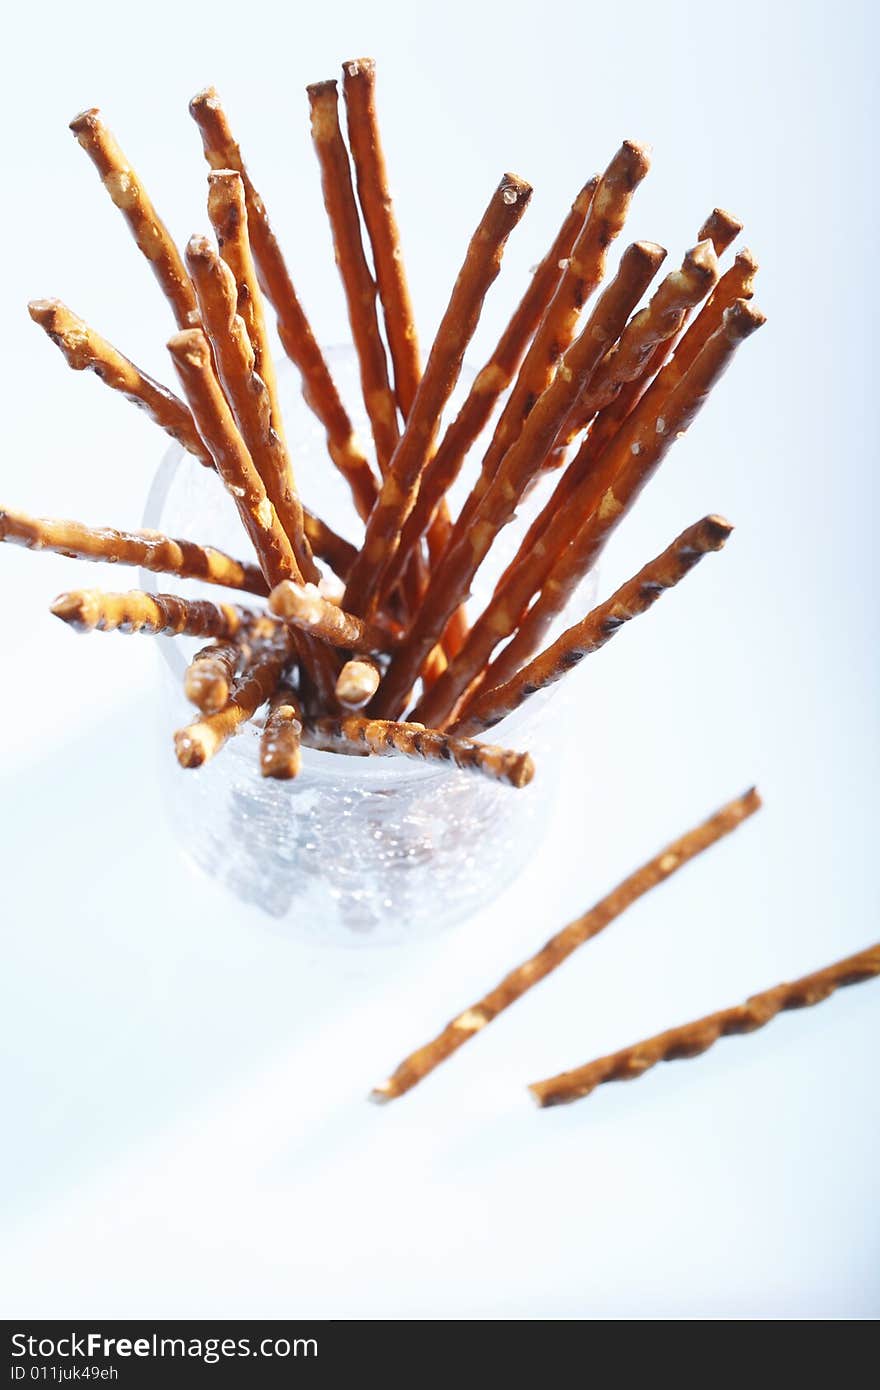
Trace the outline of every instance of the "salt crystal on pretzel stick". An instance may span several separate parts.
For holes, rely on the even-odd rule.
[[[762,805],[755,788],[720,808],[714,815],[672,843],[621,882],[595,906],[551,937],[540,951],[509,973],[491,992],[454,1018],[435,1039],[406,1057],[388,1079],[372,1090],[371,1099],[382,1104],[405,1094],[483,1028],[561,965],[575,950],[600,933],[642,896],[738,827]]]
[[[366,613],[377,596],[384,571],[398,541],[401,527],[414,502],[419,480],[436,436],[441,415],[459,377],[464,353],[478,322],[485,296],[498,274],[507,239],[524,212],[531,195],[531,187],[516,176],[506,174],[496,189],[473,237],[436,336],[410,415],[373,511],[367,522],[364,544],[348,578],[345,603],[352,612]]]
[[[250,619],[252,615],[236,606],[203,600],[193,600],[167,594],[150,594],[140,591],[124,593],[108,593],[97,590],[80,590],[66,592],[58,596],[51,606],[52,613],[78,632],[98,631],[211,637],[225,639],[233,637]]]
[[[347,661],[341,669],[336,685],[335,692],[340,704],[347,709],[357,710],[366,705],[375,693],[381,678],[381,672],[375,661],[366,656],[358,656]]]
[[[609,246],[622,229],[636,189],[651,167],[647,148],[626,140],[603,173],[591,202],[590,208],[554,295],[528,349],[513,388],[496,425],[493,437],[482,463],[481,472],[460,513],[452,542],[454,546],[466,533],[486,491],[511,445],[515,442],[532,407],[550,383],[558,361],[574,337],[582,307],[604,278]]]
[[[260,743],[260,776],[276,780],[291,780],[299,774],[301,765],[301,753],[302,711],[297,695],[289,685],[280,685],[270,699],[270,705]]]
[[[396,579],[406,558],[427,530],[439,502],[456,480],[468,451],[483,431],[499,398],[509,386],[562,275],[562,267],[583,224],[598,181],[598,176],[588,182],[575,200],[550,249],[533,273],[528,287],[490,357],[476,377],[464,403],[423,472],[416,501],[403,527],[397,552],[385,574],[382,587],[385,594]]]
[[[211,87],[195,95],[188,109],[199,127],[206,158],[212,169],[232,169],[241,174],[248,210],[248,232],[260,282],[276,313],[278,330],[284,350],[301,373],[304,398],[325,428],[331,458],[348,483],[360,517],[367,518],[378,491],[374,474],[358,445],[350,421],[310,325],[301,306],[263,202],[253,184],[216,91]]]
[[[307,90],[311,113],[311,134],[321,170],[323,197],[332,235],[336,262],[345,294],[353,340],[359,363],[363,400],[370,423],[381,474],[386,473],[399,437],[395,398],[390,384],[386,355],[379,328],[376,300],[376,285],[369,267],[363,245],[358,207],[354,192],[348,155],[339,125],[337,85],[333,79],[310,85]]]
[[[228,703],[238,666],[243,654],[243,646],[237,639],[219,642],[214,642],[195,653],[187,668],[184,678],[184,692],[187,698],[204,713],[215,713]]]
[[[662,594],[679,583],[704,556],[723,547],[733,528],[720,516],[708,516],[683,531],[673,543],[602,603],[502,686],[484,690],[473,702],[466,705],[464,715],[449,729],[454,735],[472,737],[499,722],[532,695],[561,679],[586,656],[603,647],[627,621],[648,611]]]
[[[271,398],[264,382],[255,369],[255,356],[244,320],[237,314],[237,290],[233,274],[206,237],[193,236],[187,244],[186,263],[195,288],[202,321],[213,351],[214,364],[243,441],[275,512],[280,526],[290,541],[300,572],[310,581],[317,580],[319,574],[304,532],[302,507],[296,490],[285,444],[273,425]]]
[[[39,518],[5,507],[0,507],[0,541],[18,544],[33,550],[45,550],[71,557],[136,566],[154,572],[195,579],[264,596],[270,592],[258,566],[235,560],[218,550],[186,540],[176,540],[154,531],[124,531],[109,527],[93,528],[74,521]]]
[[[389,632],[375,623],[370,623],[325,600],[315,585],[302,585],[286,579],[272,590],[268,605],[273,613],[305,631],[332,645],[356,651],[370,652],[387,650],[391,640]]]
[[[29,302],[28,308],[31,319],[41,327],[64,354],[69,366],[75,370],[90,370],[104,383],[141,407],[150,418],[205,465],[212,466],[213,461],[198,433],[190,412],[177,396],[143,372],[58,299],[40,299]]]
[[[538,649],[547,630],[594,563],[609,537],[659,466],[674,441],[684,433],[727,367],[740,344],[765,322],[764,315],[739,299],[723,314],[722,323],[680,380],[670,387],[660,374],[602,455],[595,470],[576,496],[576,505],[584,519],[570,545],[560,555],[515,636],[485,674],[483,687],[487,689],[509,678]]]
[[[149,263],[172,308],[179,327],[193,326],[198,320],[195,297],[180,255],[165,225],[158,216],[139,177],[128,161],[95,107],[76,115],[69,127],[94,164],[111,199],[126,219],[139,248]]]
[[[552,382],[531,411],[521,433],[500,466],[466,535],[456,545],[454,537],[433,577],[432,584],[407,639],[387,672],[378,696],[383,706],[374,712],[394,717],[418,673],[425,655],[455,608],[467,598],[472,580],[500,529],[512,519],[526,484],[550,448],[575,399],[588,385],[610,342],[616,339],[666,253],[652,242],[636,242],[625,250],[616,276],[600,296],[581,333],[567,351]],[[451,666],[423,697],[417,717],[432,726],[439,722],[424,710],[446,712],[460,691]]]
[[[519,789],[530,783],[534,775],[534,765],[530,755],[468,740],[456,739],[418,724],[366,719],[356,715],[306,719],[302,740],[309,746],[329,751],[359,753],[367,752],[380,756],[402,756],[419,760],[450,763],[459,769],[474,772]]]
[[[176,732],[174,738],[176,756],[181,767],[189,769],[198,768],[213,757],[242,724],[250,720],[262,704],[268,700],[277,687],[292,654],[292,642],[289,638],[256,647],[237,681],[229,702],[220,710]]]
[[[742,1005],[721,1010],[690,1023],[673,1028],[576,1069],[529,1085],[533,1099],[542,1108],[569,1103],[585,1097],[603,1083],[636,1079],[658,1063],[691,1058],[702,1054],[722,1037],[751,1033],[765,1026],[781,1012],[813,1006],[825,1000],[840,988],[864,982],[880,975],[880,942],[825,968],[753,995]]]

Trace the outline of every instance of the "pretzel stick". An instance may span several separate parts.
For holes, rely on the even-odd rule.
[[[139,177],[129,163],[112,134],[103,123],[99,110],[92,108],[81,113],[72,120],[69,127],[94,164],[111,199],[124,216],[139,248],[149,263],[172,308],[179,327],[186,328],[197,324],[197,311],[194,293],[178,251],[167,229],[156,212]]]
[[[260,282],[276,313],[278,332],[285,351],[301,373],[304,399],[324,426],[331,458],[348,483],[360,517],[367,518],[378,491],[374,474],[358,445],[350,421],[311,328],[301,306],[263,203],[253,184],[215,89],[209,88],[193,97],[189,108],[201,134],[206,159],[213,169],[233,169],[241,175],[248,211],[248,233]]]
[[[302,711],[296,694],[289,685],[280,685],[271,698],[260,746],[260,766],[261,776],[278,780],[291,780],[299,774],[301,763],[301,751]]]
[[[721,326],[677,383],[668,388],[666,373],[658,377],[601,456],[597,466],[577,495],[578,512],[585,518],[567,549],[561,554],[515,636],[484,675],[485,689],[504,683],[538,649],[552,621],[561,612],[611,534],[656,471],[675,439],[684,433],[731,360],[739,344],[765,322],[764,316],[741,299],[724,312]]]
[[[648,304],[630,320],[616,345],[605,355],[586,390],[579,395],[563,427],[563,434],[570,431],[573,418],[578,429],[618,393],[623,383],[639,376],[658,342],[669,340],[681,325],[685,315],[718,279],[717,261],[710,241],[704,241],[686,254],[682,266],[664,279]],[[454,709],[456,699],[483,672],[497,644],[512,634],[523,620],[530,601],[551,572],[554,560],[575,535],[582,517],[576,505],[568,505],[552,515],[538,541],[530,550],[521,545],[517,560],[498,584],[489,604],[470,631],[462,649],[445,676],[446,710],[440,703],[444,694],[438,690],[427,722],[441,724],[441,716]],[[573,496],[581,479],[576,475],[569,496]]]
[[[298,566],[289,540],[281,526],[263,483],[240,434],[213,370],[211,353],[205,334],[199,329],[190,329],[174,336],[168,343],[168,348],[203,439],[213,458],[218,472],[231,495],[257,554],[261,569],[270,587],[291,576],[299,577]]]
[[[385,475],[399,437],[395,401],[389,379],[385,349],[380,335],[376,302],[376,287],[363,248],[358,207],[353,188],[349,160],[339,124],[337,85],[333,79],[308,86],[307,91],[311,113],[311,134],[321,170],[323,198],[333,238],[335,257],[346,299],[352,335],[359,363],[363,398],[370,424],[381,474]]]
[[[193,657],[184,675],[184,692],[187,698],[204,713],[215,713],[228,703],[237,668],[243,652],[241,644],[235,639],[211,644],[199,650]]]
[[[307,745],[327,751],[361,753],[365,750],[378,756],[402,756],[414,759],[449,763],[462,770],[475,772],[520,789],[530,783],[534,775],[534,765],[530,755],[467,740],[456,739],[417,724],[367,719],[356,715],[348,715],[337,718],[306,719],[302,739]]]
[[[730,802],[705,821],[672,843],[626,878],[592,908],[551,937],[540,951],[509,973],[494,989],[451,1021],[435,1039],[406,1057],[387,1080],[374,1089],[370,1098],[381,1103],[401,1097],[476,1034],[564,962],[578,948],[597,935],[641,897],[736,828],[762,805],[754,788]]]
[[[840,988],[864,982],[880,974],[880,942],[822,969],[751,996],[744,1004],[715,1012],[693,1022],[671,1029],[579,1068],[529,1085],[532,1096],[541,1108],[573,1102],[587,1096],[601,1084],[635,1079],[658,1063],[695,1057],[709,1049],[722,1037],[751,1033],[771,1022],[780,1012],[813,1006],[825,1000]]]
[[[287,579],[276,587],[270,593],[269,606],[271,611],[288,622],[332,645],[356,651],[373,652],[386,650],[391,639],[388,631],[374,623],[369,623],[327,601],[314,585],[303,586]]]
[[[30,317],[62,351],[70,367],[75,370],[91,370],[104,383],[141,407],[156,424],[204,464],[212,467],[213,460],[202,442],[189,411],[179,398],[138,368],[58,299],[32,300],[28,306]]]
[[[38,518],[0,506],[0,541],[18,544],[35,551],[49,551],[70,557],[136,566],[153,572],[171,574],[181,578],[191,578],[264,596],[269,592],[258,566],[235,560],[221,551],[186,540],[175,540],[153,531],[124,531],[107,527],[93,528],[74,521]]]
[[[531,408],[550,383],[557,362],[572,341],[582,307],[604,277],[609,246],[622,229],[636,188],[651,167],[646,148],[626,140],[601,176],[582,230],[578,235],[561,280],[525,356],[515,384],[498,421],[477,480],[460,513],[452,544],[464,537],[486,491],[509,449],[518,437]]]
[[[449,730],[456,736],[473,736],[499,722],[532,695],[559,680],[586,656],[600,649],[627,621],[646,612],[664,592],[673,587],[708,553],[722,549],[733,528],[720,516],[708,516],[688,528],[665,550],[646,565],[611,596],[527,665],[505,685],[486,690],[465,707],[465,713]]]
[[[344,581],[358,552],[354,545],[339,535],[325,522],[304,508],[303,513],[304,529],[314,555],[327,564],[337,577]]]
[[[375,662],[368,657],[360,656],[346,662],[342,668],[336,682],[335,693],[338,700],[346,709],[357,710],[366,705],[375,693],[381,678],[381,672]]]
[[[407,423],[376,503],[367,522],[363,547],[348,578],[345,603],[352,611],[365,615],[373,602],[390,556],[399,541],[400,528],[413,505],[421,473],[429,456],[443,410],[459,376],[464,353],[476,327],[485,297],[499,270],[506,241],[527,206],[531,193],[531,187],[515,176],[505,175],[492,197],[471,242],[438,331]]]
[[[195,288],[203,324],[211,345],[218,376],[243,442],[275,511],[278,523],[290,542],[300,572],[311,582],[319,577],[303,527],[302,509],[295,487],[289,459],[283,440],[273,426],[271,398],[264,382],[255,369],[255,357],[244,320],[237,313],[237,289],[233,274],[205,237],[193,236],[186,247],[186,263]]]
[[[382,714],[393,715],[415,681],[425,654],[455,608],[467,598],[472,579],[500,529],[512,519],[524,488],[551,446],[576,397],[585,390],[608,345],[618,337],[629,315],[661,263],[665,252],[653,243],[636,242],[625,250],[617,275],[600,296],[582,332],[566,352],[551,384],[534,406],[516,442],[511,447],[484,496],[477,518],[457,544],[453,536],[407,639],[392,662],[379,693]],[[421,709],[447,711],[459,688],[452,666],[422,699]],[[430,726],[436,722],[431,715],[417,717]]]
[[[174,738],[176,756],[181,767],[189,769],[199,767],[211,759],[243,723],[251,719],[258,709],[272,694],[278,685],[285,666],[291,658],[292,645],[289,639],[277,641],[257,649],[239,677],[229,702],[220,710],[176,732]]]
[[[562,262],[567,258],[589,208],[598,179],[594,178],[587,183],[575,200],[550,249],[535,270],[525,293],[489,359],[477,375],[462,408],[447,430],[435,454],[424,470],[415,504],[404,524],[398,548],[385,575],[383,590],[387,592],[404,561],[428,528],[439,502],[453,484],[471,447],[483,431],[501,394],[508,388],[562,275]]]
[[[51,612],[78,632],[104,631],[194,636],[227,639],[234,636],[252,615],[238,607],[204,600],[191,600],[168,594],[150,594],[140,591],[124,593],[108,593],[97,590],[79,590],[66,592],[58,596],[51,606]]]

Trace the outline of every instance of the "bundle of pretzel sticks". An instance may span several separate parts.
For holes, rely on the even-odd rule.
[[[646,149],[628,140],[579,192],[461,407],[448,422],[445,413],[509,238],[529,204],[531,187],[515,175],[504,174],[474,230],[431,349],[422,363],[376,114],[374,63],[367,58],[343,64],[343,111],[335,80],[308,87],[312,137],[360,374],[371,448],[360,444],[300,300],[267,213],[216,91],[201,91],[189,105],[209,163],[207,213],[214,236],[194,235],[181,255],[139,177],[96,109],[86,110],[70,124],[165,294],[178,328],[168,345],[180,393],[152,379],[58,299],[33,301],[29,312],[76,370],[88,369],[127,397],[219,478],[236,507],[255,556],[239,560],[205,543],[0,511],[0,538],[38,549],[129,565],[239,591],[238,601],[210,602],[169,593],[74,591],[56,598],[51,611],[76,630],[164,633],[209,638],[188,667],[184,689],[199,713],[174,739],[180,765],[198,768],[265,706],[259,769],[268,778],[296,777],[302,744],[339,752],[437,759],[519,788],[535,773],[531,756],[475,739],[598,647],[726,540],[731,528],[721,517],[705,516],[549,647],[544,645],[554,623],[676,438],[683,433],[741,343],[765,320],[750,302],[756,263],[743,249],[723,273],[718,264],[742,226],[720,208],[710,214],[681,263],[649,292],[667,253],[641,240],[623,250],[616,273],[606,276],[609,253],[650,162]],[[270,308],[282,346],[301,374],[304,398],[326,431],[328,465],[343,474],[364,527],[359,545],[344,539],[301,501],[283,422],[269,336]],[[528,492],[544,487],[547,496],[485,607],[470,626],[465,607],[477,570]],[[487,436],[471,491],[454,519],[447,497],[470,453]]]

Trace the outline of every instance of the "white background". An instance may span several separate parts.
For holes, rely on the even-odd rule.
[[[498,5],[181,6],[34,6],[16,12],[4,62],[2,347],[5,427],[0,495],[31,511],[134,526],[164,441],[127,403],[69,371],[24,311],[28,297],[56,294],[166,381],[167,308],[65,123],[84,105],[100,104],[177,237],[205,228],[203,166],[186,99],[208,81],[222,91],[323,342],[347,337],[307,128],[305,82],[337,73],[342,59],[370,52],[380,63],[380,107],[422,337],[431,338],[466,239],[502,170],[512,168],[536,186],[469,358],[478,366],[579,185],[628,135],[654,144],[654,169],[638,195],[626,236],[659,239],[677,259],[715,202],[737,211],[762,265],[758,301],[770,318],[618,535],[602,570],[606,592],[704,511],[721,510],[738,526],[727,549],[581,670],[564,787],[548,839],[514,887],[476,919],[421,949],[346,956],[307,949],[197,876],[171,844],[157,796],[156,765],[172,753],[153,716],[159,662],[147,639],[75,638],[46,614],[58,589],[104,578],[59,558],[0,552],[3,991],[9,1127],[2,1151],[7,1209],[2,1305],[5,1316],[870,1316],[879,1313],[877,984],[627,1086],[606,1087],[580,1105],[539,1114],[523,1085],[869,944],[876,931],[876,316],[873,29],[867,4]],[[376,1110],[363,1097],[396,1061],[643,858],[755,779],[767,800],[762,816],[636,908],[403,1102]]]

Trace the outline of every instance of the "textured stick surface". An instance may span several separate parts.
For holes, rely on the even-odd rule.
[[[460,373],[464,352],[475,330],[486,294],[499,272],[506,240],[526,209],[531,193],[530,186],[511,174],[503,176],[471,240],[448,305],[442,319],[410,415],[375,506],[367,523],[363,548],[349,576],[345,605],[354,612],[367,614],[378,590],[385,569],[399,539],[400,529],[413,504],[421,474],[431,450],[442,413]]]
[[[715,207],[701,226],[698,235],[698,240],[708,239],[712,241],[716,254],[720,257],[730,246],[743,229],[743,224],[735,216],[724,209]]]
[[[297,695],[289,685],[280,685],[272,696],[260,744],[260,776],[276,780],[291,780],[299,774],[301,763],[302,712]]]
[[[142,371],[58,299],[38,299],[28,304],[30,317],[61,350],[71,368],[78,371],[90,370],[109,387],[121,393],[138,406],[164,431],[207,466],[213,466],[213,461],[200,436],[188,408],[176,395]]]
[[[167,229],[156,212],[139,177],[126,158],[112,134],[104,124],[98,109],[92,108],[77,115],[70,123],[70,129],[95,166],[112,201],[124,216],[139,248],[149,263],[172,308],[179,327],[184,328],[197,324],[197,311],[194,293],[178,251]]]
[[[708,553],[722,549],[733,528],[721,517],[709,516],[684,530],[671,545],[577,624],[570,628],[555,642],[504,685],[483,691],[474,702],[465,706],[464,713],[450,731],[457,736],[473,736],[497,723],[535,693],[559,680],[586,656],[600,649],[629,620],[646,612],[664,592],[673,587]]]
[[[335,693],[340,704],[347,709],[358,710],[367,704],[377,690],[381,677],[381,672],[376,662],[367,657],[360,656],[351,659],[344,664],[337,679]]]
[[[176,540],[154,531],[125,531],[107,527],[90,527],[76,521],[36,518],[10,508],[0,507],[0,540],[21,545],[32,550],[45,550],[75,558],[136,566],[154,572],[195,579],[264,596],[270,592],[258,566],[236,560],[216,549],[185,540]]]
[[[204,713],[215,713],[228,703],[238,666],[243,657],[243,648],[238,639],[214,642],[201,649],[193,657],[184,675],[184,692],[187,698]]]
[[[292,642],[285,636],[255,648],[237,681],[229,702],[220,710],[174,733],[175,752],[181,767],[191,769],[200,767],[217,753],[241,724],[251,719],[257,710],[273,693],[292,654]]]
[[[304,529],[314,555],[327,564],[337,577],[344,581],[353,563],[357,553],[356,547],[333,530],[327,523],[304,508],[303,517]]]
[[[880,974],[880,942],[825,968],[751,996],[744,1004],[719,1011],[687,1024],[669,1030],[579,1068],[530,1085],[529,1089],[539,1106],[546,1107],[569,1103],[587,1096],[598,1086],[613,1081],[635,1079],[660,1062],[692,1058],[703,1053],[722,1037],[749,1033],[764,1027],[781,1012],[813,1006],[823,1001],[840,988],[864,982]]]
[[[233,605],[215,603],[204,600],[190,600],[167,594],[150,594],[140,591],[124,593],[108,593],[97,590],[79,590],[62,593],[51,606],[52,613],[77,631],[83,632],[120,630],[125,633],[139,633],[232,638],[254,615]]]
[[[399,437],[395,398],[390,384],[386,354],[379,327],[375,284],[363,246],[358,207],[353,187],[349,159],[339,124],[337,85],[335,81],[324,81],[307,87],[310,106],[312,139],[320,166],[324,202],[332,234],[336,263],[345,294],[352,336],[359,363],[363,398],[382,475],[386,473]]]
[[[617,274],[599,297],[583,329],[567,351],[552,382],[530,412],[521,433],[508,452],[488,488],[473,523],[456,545],[454,536],[438,569],[405,645],[392,664],[379,692],[384,707],[376,712],[394,717],[419,671],[428,646],[435,641],[452,611],[468,597],[471,581],[500,530],[511,521],[528,482],[543,461],[577,396],[589,386],[590,379],[611,342],[616,340],[632,310],[662,262],[665,251],[651,242],[637,242],[625,249]],[[458,660],[423,698],[416,717],[432,726],[451,709],[469,679]]]
[[[272,590],[269,601],[271,611],[295,626],[334,646],[365,652],[386,651],[391,640],[388,630],[357,617],[323,598],[316,585],[301,585],[291,581],[284,581]]]
[[[534,777],[534,765],[530,755],[468,740],[456,739],[417,724],[367,719],[356,715],[348,715],[335,718],[306,719],[302,741],[310,746],[331,751],[363,754],[365,751],[380,756],[402,756],[418,760],[450,764],[459,769],[476,773],[517,788],[525,787]]]
[[[389,1078],[374,1089],[372,1099],[381,1102],[392,1100],[406,1093],[484,1027],[558,967],[578,948],[603,930],[637,900],[700,853],[734,830],[761,806],[760,798],[754,788],[728,803],[712,816],[667,846],[626,878],[587,912],[550,938],[541,950],[512,971],[489,993],[454,1018],[437,1037],[405,1058]]]
[[[285,351],[301,373],[304,399],[325,428],[330,456],[348,483],[361,518],[368,516],[378,491],[375,477],[357,442],[350,420],[301,305],[267,214],[263,200],[255,188],[216,91],[210,87],[194,96],[188,109],[199,127],[206,159],[213,170],[233,169],[242,177],[248,212],[248,231],[260,283],[277,316],[278,333]]]

